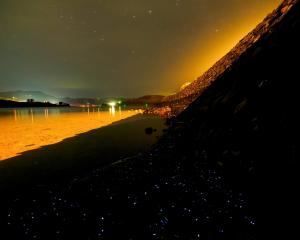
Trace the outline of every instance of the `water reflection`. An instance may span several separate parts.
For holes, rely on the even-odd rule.
[[[14,116],[14,120],[17,121],[17,110],[14,109],[13,112]]]
[[[31,108],[30,111],[31,118],[32,124],[34,121],[33,114],[33,110]]]
[[[49,117],[49,110],[47,109],[43,110],[46,112],[44,112],[45,118],[47,118]]]
[[[110,124],[111,123],[134,115],[138,112],[132,111],[123,111],[119,108],[118,110],[119,114],[116,114],[116,110],[115,106],[111,106],[109,111],[103,111],[99,108],[51,108],[11,109],[0,109],[0,160],[2,160],[15,156],[19,153],[38,148],[42,146],[56,143],[68,137]]]
[[[111,106],[109,109],[110,114],[113,116],[115,116],[116,110],[115,111],[115,106]]]
[[[88,115],[97,113],[98,115],[103,113],[106,112],[99,108],[90,108],[86,107],[88,108],[72,108],[68,109],[50,108],[51,109],[45,108],[46,109],[40,108],[16,109],[9,109],[11,110],[4,109],[0,109],[0,119],[13,117],[14,121],[23,121],[29,118],[31,122],[34,122],[35,118],[36,117],[40,117],[42,114],[46,120],[50,117],[53,117],[58,116],[62,114],[79,113],[85,113]],[[121,115],[123,111],[122,110],[121,106],[115,107],[117,106],[110,106],[108,110],[108,113],[113,116],[115,116],[117,112]],[[143,111],[137,110],[130,110],[140,114]]]

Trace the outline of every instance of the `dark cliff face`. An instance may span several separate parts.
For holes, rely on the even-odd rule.
[[[272,150],[280,150],[286,144],[294,141],[298,130],[299,93],[298,82],[300,79],[299,69],[300,65],[299,59],[300,53],[300,5],[299,1],[285,1],[285,6],[278,9],[272,14],[283,11],[286,15],[280,16],[280,20],[272,28],[268,30],[268,34],[261,36],[259,41],[240,56],[237,62],[231,65],[229,69],[223,73],[193,102],[177,117],[177,120],[184,122],[187,131],[193,128],[193,132],[198,135],[197,139],[200,141],[206,141],[210,139],[214,139],[217,135],[217,131],[229,131],[225,134],[218,134],[224,136],[233,136],[238,133],[237,137],[247,139],[256,138],[255,145],[260,141],[265,146],[269,145],[269,141],[276,143],[276,146],[282,144],[281,148]],[[268,141],[259,138],[263,133]],[[223,145],[229,143],[226,141],[222,141]],[[236,142],[241,145],[241,141]],[[194,131],[196,129],[200,131]]]
[[[296,208],[297,182],[299,181],[297,163],[299,159],[299,105],[300,105],[298,84],[300,79],[299,67],[300,47],[300,1],[284,1],[283,5],[267,18],[261,29],[267,29],[254,44],[247,48],[230,67],[221,74],[217,78],[206,91],[185,109],[177,118],[181,125],[180,129],[174,132],[175,136],[180,135],[181,142],[180,147],[184,153],[195,151],[203,153],[208,164],[218,166],[226,178],[234,187],[248,192],[254,202],[261,206],[265,205],[265,210],[259,213],[265,214],[267,210],[271,211],[268,221],[283,225],[284,223],[293,225],[292,217]],[[185,143],[188,139],[193,139],[192,147]],[[270,216],[278,215],[273,220]],[[286,217],[279,217],[281,213]],[[193,161],[197,159],[192,157]]]
[[[177,120],[184,122],[184,131],[192,133],[193,138],[205,146],[211,143],[215,153],[218,146],[224,149],[237,146],[249,151],[243,154],[250,162],[254,162],[256,158],[266,157],[264,161],[277,162],[270,158],[271,155],[281,157],[283,165],[294,162],[296,155],[296,140],[299,128],[299,93],[298,82],[300,78],[299,68],[300,44],[300,1],[284,1],[283,5],[272,14],[284,13],[273,27],[268,30],[268,34],[261,36],[259,41],[248,49],[234,64],[214,81],[206,91],[192,103],[178,116]],[[254,151],[266,152],[266,156],[259,156],[253,157]]]

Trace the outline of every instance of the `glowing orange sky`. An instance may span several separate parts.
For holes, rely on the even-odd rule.
[[[170,94],[178,90],[183,83],[189,82],[198,77],[229,50],[247,33],[251,30],[269,13],[278,6],[281,0],[123,0],[45,0],[41,1],[35,0],[20,1],[16,0],[0,0],[0,20],[1,24],[0,41],[0,91],[13,90],[39,90],[58,97],[64,96],[77,97],[136,97],[148,94]]]

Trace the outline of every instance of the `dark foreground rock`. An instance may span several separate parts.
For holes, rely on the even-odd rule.
[[[299,1],[285,1],[288,7],[282,6],[277,11],[285,13],[271,30],[258,41],[225,72],[197,99],[175,119],[170,122],[170,129],[151,152],[118,162],[107,167],[96,170],[85,177],[54,186],[38,186],[14,193],[2,198],[2,228],[10,233],[9,239],[232,239],[261,239],[262,235],[258,229],[268,231],[268,235],[278,234],[285,223],[289,228],[282,239],[291,239],[292,233],[297,233],[296,222],[292,217],[296,215],[298,184],[298,169],[295,162],[299,159],[299,100],[298,93],[300,44],[300,6]]]

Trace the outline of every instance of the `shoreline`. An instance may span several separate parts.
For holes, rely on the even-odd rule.
[[[138,114],[122,120],[114,122],[106,126],[91,130],[65,139],[60,142],[24,152],[21,155],[4,160],[0,162],[0,190],[19,188],[23,186],[29,186],[59,182],[64,179],[67,180],[81,174],[86,171],[96,168],[103,167],[125,158],[130,157],[149,150],[163,133],[163,129],[166,128],[164,119],[151,115]],[[146,127],[152,127],[158,130],[150,135],[145,134]]]

